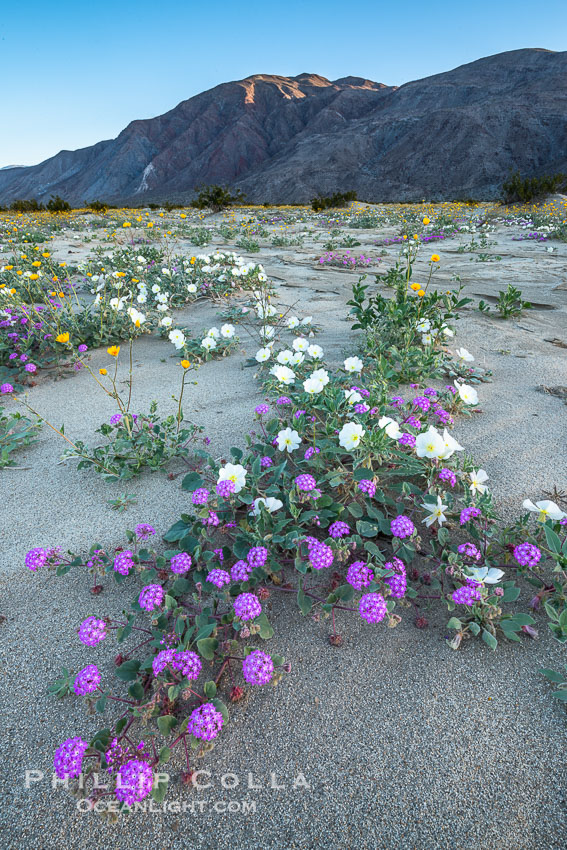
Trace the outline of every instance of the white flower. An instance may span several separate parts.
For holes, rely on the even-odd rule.
[[[256,361],[260,363],[266,362],[270,357],[271,353],[269,348],[262,348],[257,351],[255,357]]]
[[[433,341],[433,336],[429,333],[424,333],[421,338],[423,346],[424,345],[431,345]]]
[[[446,336],[451,338],[455,335],[453,330],[449,328],[445,323],[441,328],[441,332]]]
[[[274,332],[274,328],[265,326],[267,327],[262,327],[260,330],[260,334],[263,338],[265,340],[270,339],[274,336],[275,330]]]
[[[344,364],[344,368],[346,372],[353,373],[360,373],[363,368],[363,363],[359,357],[353,356],[345,359]]]
[[[308,325],[312,323],[312,316],[308,316],[303,319],[302,318],[301,324],[304,325]]]
[[[467,362],[473,362],[475,358],[467,349],[463,347],[463,348],[456,349],[455,354],[460,361]]]
[[[457,389],[460,397],[462,401],[466,404],[470,405],[474,405],[478,403],[478,394],[476,390],[472,387],[466,384],[461,384],[455,381],[455,386]]]
[[[481,568],[468,568],[472,575],[471,577],[476,581],[486,584],[495,584],[501,579],[505,572],[497,568],[479,567]]]
[[[293,352],[288,349],[279,352],[276,358],[278,362],[283,365],[288,365],[293,357]]]
[[[361,439],[366,433],[361,424],[351,422],[344,425],[343,426],[339,434],[339,444],[348,451],[351,451],[359,446]]]
[[[429,512],[425,519],[421,521],[429,527],[437,521],[440,527],[447,519],[444,513],[448,506],[443,504],[440,496],[437,496],[437,504],[423,503],[422,507]]]
[[[259,273],[258,275],[258,279],[260,282],[264,282],[267,280],[267,276],[263,273]]]
[[[292,330],[299,326],[300,322],[298,318],[295,316],[293,316],[288,319],[287,324],[288,329]]]
[[[275,365],[270,369],[270,374],[274,375],[274,376],[279,383],[286,385],[292,385],[295,381],[295,373],[290,369],[286,366],[282,365]]]
[[[188,283],[187,288],[188,293],[192,294],[196,293],[197,289],[196,285],[194,284],[189,284]]]
[[[134,308],[130,306],[127,310],[127,314],[128,314],[132,322],[136,327],[140,327],[144,323],[146,319],[145,315]]]
[[[428,319],[424,319],[417,323],[416,328],[418,332],[426,333],[430,331],[431,327],[431,323]]]
[[[474,496],[477,492],[481,495],[485,493],[487,489],[485,483],[489,478],[485,470],[481,469],[470,473],[469,477],[471,481],[470,490]]]
[[[545,500],[534,503],[531,500],[527,499],[523,503],[523,507],[529,511],[538,513],[539,514],[537,519],[541,522],[545,522],[548,518],[554,521],[559,521],[567,516],[555,503],[549,500]]]
[[[446,449],[445,442],[435,427],[430,426],[427,431],[419,434],[416,439],[415,449],[418,457],[438,458],[442,456]]]
[[[157,284],[154,284],[152,287],[152,292],[155,294],[159,293],[161,291],[161,287]]]
[[[402,435],[399,425],[397,421],[389,417],[383,416],[378,422],[378,426],[383,429],[388,436],[393,439],[398,440]]]
[[[362,396],[355,390],[344,390],[345,399],[349,405],[362,401]]]
[[[173,319],[169,316],[165,316],[159,320],[159,325],[166,328],[171,326]]]
[[[170,332],[168,337],[177,350],[181,349],[185,343],[185,337],[181,330],[176,329]]]
[[[231,324],[223,324],[220,331],[222,338],[229,339],[235,336],[235,327]]]
[[[285,451],[289,453],[293,452],[294,450],[298,448],[302,441],[297,431],[288,427],[277,434],[277,446],[280,451]]]
[[[211,327],[207,333],[207,337],[210,337],[216,340],[220,337],[220,332],[217,327]]]
[[[308,340],[302,337],[297,337],[299,338],[294,339],[292,345],[294,350],[297,351],[303,352],[307,350],[309,346]]]
[[[210,336],[206,336],[201,342],[201,347],[208,351],[215,349],[217,346],[216,340]]]
[[[314,371],[310,377],[314,379],[320,380],[325,387],[330,381],[328,373],[325,369],[319,369]]]
[[[324,387],[324,384],[322,380],[318,378],[310,377],[303,382],[303,387],[305,392],[309,394],[317,394],[323,391]]]
[[[283,502],[278,499],[271,497],[265,498],[258,498],[254,500],[253,509],[249,512],[255,516],[259,516],[261,513],[261,508],[264,507],[269,513],[273,513],[283,507]]]
[[[463,447],[457,442],[445,428],[442,438],[445,446],[445,450],[439,456],[440,459],[447,459],[452,456],[455,451],[462,451]]]
[[[305,358],[304,354],[300,352],[296,352],[292,357],[290,361],[292,365],[297,366],[301,365],[304,362]]]
[[[235,486],[234,493],[238,493],[245,487],[247,471],[242,465],[227,463],[225,466],[220,468],[217,484],[224,480],[228,480],[233,482]]]
[[[308,355],[314,360],[318,360],[322,359],[323,355],[323,350],[320,346],[315,344],[310,344],[307,350]]]

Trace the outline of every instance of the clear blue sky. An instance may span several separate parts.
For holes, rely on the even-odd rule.
[[[317,73],[332,79],[355,74],[394,86],[443,71],[487,55],[525,47],[540,47],[558,51],[567,49],[567,0],[548,0],[544,3],[504,0],[394,2],[318,0],[230,0],[193,0],[161,2],[145,0],[54,0],[4,3],[0,16],[0,48],[1,100],[0,165],[37,163],[64,148],[74,149],[116,136],[132,119],[152,117],[172,108],[181,101],[218,84],[257,73],[296,75],[303,72]]]

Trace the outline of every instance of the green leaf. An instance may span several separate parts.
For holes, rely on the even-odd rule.
[[[552,692],[552,696],[556,697],[556,698],[561,700],[567,702],[567,689],[563,690],[559,690],[554,692]]]
[[[462,628],[462,624],[460,620],[456,617],[452,617],[447,624],[447,628],[459,630]]]
[[[207,660],[212,661],[214,658],[214,654],[219,644],[218,640],[215,638],[205,638],[197,641],[197,649],[200,655]]]
[[[196,472],[191,472],[184,477],[182,481],[181,489],[187,491],[192,492],[196,490],[202,486],[203,481],[200,475]],[[177,526],[180,523],[176,523]]]
[[[559,537],[553,530],[549,525],[545,524],[544,529],[545,534],[547,543],[549,547],[554,553],[559,554],[561,553],[561,541]]]
[[[140,666],[140,660],[129,660],[122,663],[115,671],[118,678],[123,681],[132,681],[136,679]]]
[[[256,623],[260,625],[260,637],[265,640],[268,640],[272,638],[274,634],[274,630],[268,619],[268,617],[264,611],[260,616],[256,618]]]
[[[311,598],[305,596],[305,593],[301,587],[298,591],[297,599],[298,603],[301,613],[305,616],[309,613],[312,607],[312,602]]]
[[[128,691],[129,695],[135,700],[140,701],[144,696],[144,689],[140,681],[135,681],[129,686]]]
[[[356,524],[356,529],[361,536],[368,537],[377,537],[378,531],[376,525],[365,521],[359,520]]]
[[[151,793],[152,798],[159,803],[163,802],[167,792],[168,786],[168,778],[160,777],[159,781],[155,782],[154,783]]]
[[[170,760],[172,752],[170,748],[165,746],[160,749],[159,754],[159,763],[166,763]]]
[[[177,718],[172,715],[165,715],[157,718],[157,722],[158,728],[160,732],[163,736],[168,736],[171,732],[174,727],[177,723]]]
[[[107,702],[107,695],[105,694],[96,701],[95,706],[97,712],[102,714],[105,710]]]
[[[542,668],[538,671],[551,681],[555,683],[561,683],[565,681],[565,677],[561,674],[549,668]]]
[[[362,508],[356,501],[347,506],[347,509],[352,516],[356,518],[360,518],[363,514]]]
[[[220,699],[216,698],[212,700],[212,703],[218,711],[222,714],[224,722],[226,724],[229,720],[229,713],[226,705]]]
[[[493,650],[497,649],[497,639],[486,629],[482,629],[482,639],[487,645],[487,646]]]
[[[478,636],[480,632],[480,628],[479,624],[474,621],[473,621],[469,623],[469,629],[474,636]]]
[[[215,698],[217,691],[217,687],[214,681],[210,680],[212,681],[207,681],[204,685],[203,689],[205,696],[209,699]]]

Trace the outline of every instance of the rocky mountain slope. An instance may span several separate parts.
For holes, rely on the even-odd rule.
[[[305,202],[316,194],[355,189],[362,200],[377,201],[495,197],[510,168],[529,174],[567,171],[567,52],[526,49],[499,54],[396,88],[351,76],[332,81],[311,73],[289,78],[259,74],[240,81],[225,83],[185,101],[160,117],[132,122],[118,137],[77,151],[64,151],[36,166],[0,169],[0,203],[5,204],[18,197],[45,200],[56,193],[75,204],[96,199],[112,202],[141,204],[160,200],[189,201],[196,186],[219,182],[243,190],[250,201],[280,203]]]

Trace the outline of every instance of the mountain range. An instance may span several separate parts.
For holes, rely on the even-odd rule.
[[[76,151],[65,150],[35,166],[0,168],[0,205],[24,197],[44,201],[56,193],[76,206],[93,199],[123,205],[165,201],[185,202],[194,197],[196,186],[221,183],[243,191],[251,203],[302,203],[317,195],[355,189],[360,199],[375,202],[497,197],[503,180],[513,169],[529,175],[567,171],[567,52],[525,49],[490,56],[446,72],[395,87],[357,77],[346,77],[332,81],[308,72],[294,77],[258,74],[239,81],[224,83],[193,97],[160,116],[131,122],[117,137]]]

